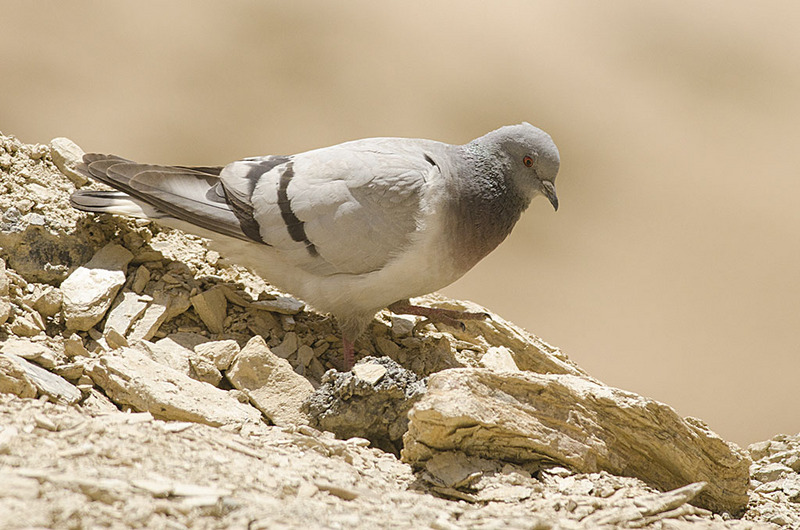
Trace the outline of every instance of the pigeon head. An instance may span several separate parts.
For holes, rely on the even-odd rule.
[[[560,164],[559,152],[551,137],[545,132],[527,123],[527,121],[517,125],[505,126],[490,133],[477,140],[492,147],[492,151],[502,158],[501,162],[507,175],[521,194],[530,200],[540,193],[547,198],[555,210],[559,209],[555,186],[555,180]]]

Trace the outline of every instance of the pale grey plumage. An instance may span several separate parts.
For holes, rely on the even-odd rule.
[[[280,287],[296,295],[323,311],[334,313],[341,325],[346,346],[359,335],[377,311],[396,301],[434,291],[456,280],[505,239],[534,196],[544,194],[557,209],[554,181],[559,167],[559,153],[548,135],[528,123],[504,127],[462,146],[421,139],[379,138],[359,140],[289,156],[264,156],[237,161],[222,167],[152,166],[105,155],[86,155],[80,171],[124,192],[77,191],[72,197],[73,206],[84,210],[156,218],[162,223],[212,238],[220,249]]]

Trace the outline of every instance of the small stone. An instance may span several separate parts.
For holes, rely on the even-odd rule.
[[[287,358],[297,351],[298,345],[298,338],[296,332],[287,332],[281,344],[271,349],[271,352],[275,355],[284,359]]]
[[[197,355],[210,361],[215,366],[217,370],[227,370],[240,350],[238,343],[233,340],[223,340],[221,341],[212,341],[199,344],[194,347],[194,351]]]
[[[87,349],[86,349],[80,336],[76,334],[72,334],[64,343],[64,352],[66,356],[70,358],[79,357],[90,357],[91,355]]]
[[[80,391],[74,386],[61,377],[46,370],[15,355],[4,353],[0,358],[0,373],[5,374],[0,379],[0,392],[14,393],[22,397],[34,397],[38,394],[51,396],[54,400],[71,404],[76,403],[81,397]],[[31,384],[36,390],[33,396],[29,394]]]
[[[138,294],[142,294],[146,285],[150,280],[151,275],[149,270],[145,265],[140,265],[136,270],[134,274],[133,280],[131,284],[131,290]]]
[[[294,315],[304,310],[305,304],[294,298],[285,296],[280,296],[272,300],[260,300],[251,304],[252,308],[288,315]]]
[[[308,424],[308,417],[300,410],[303,402],[314,390],[311,384],[303,377],[295,373],[287,361],[274,355],[260,336],[254,336],[238,354],[226,376],[236,389],[248,392],[252,403],[274,423],[279,426]]]
[[[63,298],[61,291],[57,288],[50,286],[46,286],[36,298],[33,303],[34,309],[43,317],[53,317],[61,310]]]
[[[45,327],[35,320],[32,313],[27,313],[22,315],[17,315],[8,327],[10,332],[19,337],[32,337],[37,335],[44,331]]]
[[[387,369],[382,365],[375,363],[360,363],[354,366],[352,370],[356,377],[370,385],[375,385],[386,375]]]
[[[192,351],[178,343],[169,337],[161,339],[154,343],[145,340],[139,341],[133,347],[144,353],[148,357],[158,363],[169,367],[183,374],[187,375],[191,375],[191,367],[189,359],[193,355]]]
[[[75,170],[77,166],[82,160],[84,153],[80,147],[67,138],[60,137],[51,140],[50,145],[51,158],[58,169],[74,183],[76,187],[82,186],[88,182],[88,178]]]
[[[0,454],[9,454],[11,445],[18,436],[19,432],[17,428],[11,425],[7,425],[0,428]]]
[[[122,291],[116,298],[108,314],[104,327],[104,333],[107,337],[109,330],[114,330],[120,335],[125,336],[131,328],[133,323],[144,313],[152,299],[149,297],[139,295],[132,291]]]
[[[793,473],[792,468],[780,463],[769,463],[762,466],[756,465],[752,466],[755,468],[752,473],[752,478],[763,483],[775,481],[780,479],[785,475]]]
[[[57,359],[56,354],[42,343],[16,338],[9,338],[0,345],[0,351],[3,353],[14,354],[27,360],[32,361],[47,369],[51,369],[55,367],[57,363]]]
[[[217,286],[196,295],[190,298],[191,303],[198,315],[212,333],[222,333],[224,320],[227,315],[227,300],[222,286]]]
[[[110,327],[105,333],[104,337],[110,349],[114,350],[120,348],[129,346],[127,339],[114,328]]]
[[[218,386],[223,377],[219,369],[209,360],[194,353],[189,358],[189,363],[191,367],[190,376],[194,379],[208,383],[214,386]]]
[[[315,350],[307,345],[301,345],[297,351],[297,359],[299,364],[303,366],[308,366],[311,360],[315,354]]]
[[[391,322],[392,335],[396,338],[403,338],[410,337],[412,334],[417,321],[412,317],[392,314],[390,318]]]
[[[518,372],[519,370],[513,358],[512,352],[506,347],[501,346],[497,347],[490,347],[487,351],[481,358],[481,364],[486,368],[496,371],[501,372],[505,371]]]
[[[82,331],[88,330],[100,321],[110,307],[112,302],[118,291],[125,282],[125,270],[133,255],[124,247],[114,244],[108,244],[97,252],[87,264],[78,268],[61,283],[61,290],[63,294],[63,311],[66,322],[67,328]]]

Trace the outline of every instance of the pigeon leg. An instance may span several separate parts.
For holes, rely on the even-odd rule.
[[[422,316],[434,322],[439,322],[465,331],[465,326],[462,320],[483,320],[491,317],[489,314],[484,312],[471,312],[428,307],[413,305],[407,300],[400,300],[388,306],[389,310],[397,314],[406,314]]]
[[[347,372],[351,370],[354,364],[354,341],[347,338],[348,337],[343,336],[342,340],[343,350],[343,371]]]

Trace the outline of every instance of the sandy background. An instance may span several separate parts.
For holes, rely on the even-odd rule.
[[[585,369],[605,382],[668,402],[682,414],[701,417],[724,437],[743,444],[800,429],[800,133],[800,7],[794,2],[725,3],[655,2],[404,2],[108,1],[1,1],[0,11],[0,129],[30,143],[67,135],[84,148],[157,163],[217,164],[248,155],[290,153],[365,136],[421,136],[460,144],[504,124],[527,120],[551,132],[562,153],[558,185],[561,208],[555,215],[543,199],[536,201],[506,243],[445,293],[482,303],[562,348]]]

